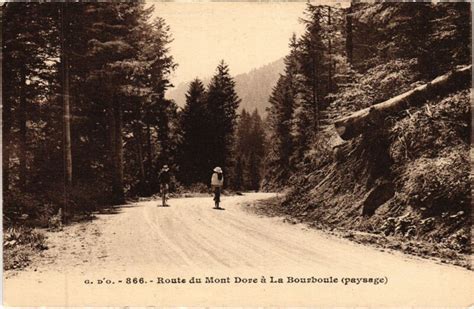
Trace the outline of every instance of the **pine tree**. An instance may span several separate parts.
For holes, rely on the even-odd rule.
[[[326,81],[327,71],[324,67],[324,55],[326,48],[324,41],[324,7],[307,4],[306,14],[308,19],[304,20],[306,30],[300,40],[300,68],[302,76],[302,87],[300,88],[302,99],[301,103],[302,111],[307,117],[302,118],[300,122],[299,134],[304,135],[301,140],[310,141],[312,134],[318,129],[319,115],[320,111],[323,107],[323,101],[326,90]],[[299,145],[302,147],[308,143]]]
[[[172,58],[167,53],[170,40],[167,27],[161,18],[150,24],[148,20],[152,9],[146,9],[143,3],[121,3],[112,5],[91,4],[87,10],[91,23],[86,29],[91,36],[88,40],[87,57],[93,60],[89,69],[89,81],[94,85],[101,84],[101,92],[93,94],[93,102],[106,111],[104,125],[107,129],[108,133],[106,142],[110,159],[109,165],[112,194],[117,203],[123,202],[125,182],[124,160],[131,157],[125,153],[124,145],[127,140],[123,138],[129,132],[135,136],[135,144],[140,144],[136,170],[140,172],[140,192],[148,191],[150,186],[156,179],[157,169],[161,162],[171,156],[172,144],[168,141],[170,133],[168,122],[173,116],[173,104],[164,99],[164,93],[171,85],[167,77],[175,66]],[[108,15],[107,22],[96,22],[102,15]],[[145,169],[145,156],[147,165]],[[158,155],[153,154],[156,150]]]
[[[433,6],[431,3],[397,3],[396,5],[392,4],[380,4],[380,12],[374,22],[379,21],[379,27],[383,33],[382,39],[379,41],[378,48],[383,51],[380,55],[382,63],[394,58],[409,59],[416,59],[420,73],[425,76],[430,76],[429,70],[431,70],[432,66],[431,52],[429,46],[430,36],[432,32]]]
[[[260,187],[261,179],[263,171],[263,162],[265,155],[265,146],[266,142],[263,121],[259,114],[257,110],[255,109],[251,116],[251,122],[250,145],[250,153],[249,158],[250,164],[250,181],[251,185],[250,189],[257,191]]]
[[[108,135],[108,147],[110,155],[109,167],[111,172],[110,177],[112,192],[112,198],[115,204],[124,203],[123,149],[123,97],[121,91],[127,77],[124,67],[126,60],[135,56],[135,52],[128,39],[130,34],[131,27],[127,26],[126,22],[131,22],[130,18],[133,13],[130,4],[117,4],[113,5],[95,6],[95,14],[98,18],[107,15],[106,19],[108,24],[93,25],[93,27],[101,27],[102,31],[97,33],[97,36],[89,41],[91,46],[89,53],[89,57],[96,59],[96,66],[91,73],[96,74],[103,85],[103,99],[105,111],[106,124]]]
[[[207,180],[210,166],[209,157],[211,154],[208,149],[210,134],[207,121],[207,113],[206,92],[202,81],[197,78],[190,83],[188,91],[186,94],[186,104],[180,116],[180,124],[182,131],[182,141],[180,147],[179,163],[180,167],[180,178],[181,182],[187,185],[198,182],[206,182]]]
[[[249,150],[251,146],[250,136],[252,128],[251,117],[247,110],[243,109],[240,114],[236,131],[236,146],[235,150],[237,154],[244,156],[244,157],[248,155]]]
[[[56,10],[48,10],[45,6],[38,3],[7,3],[2,5],[2,15],[3,37],[2,45],[3,53],[3,90],[2,94],[3,108],[2,130],[3,166],[3,187],[6,193],[12,184],[22,190],[29,190],[28,181],[32,178],[27,176],[33,172],[34,154],[38,147],[34,139],[41,133],[38,127],[33,128],[31,124],[38,121],[38,110],[40,105],[35,102],[42,100],[48,95],[52,95],[55,91],[54,87],[56,83],[54,71],[51,67],[52,60],[57,56],[55,46],[58,41],[54,36],[54,29],[57,29]],[[11,163],[11,158],[17,158],[19,163],[18,167]],[[18,175],[18,181],[13,183],[14,177]],[[13,167],[14,175],[10,174]],[[26,29],[24,25],[30,25]]]
[[[217,68],[216,73],[209,84],[207,94],[207,103],[209,114],[209,127],[212,134],[209,148],[212,152],[211,161],[211,166],[222,166],[228,171],[233,164],[232,152],[234,131],[237,119],[237,111],[240,101],[235,91],[235,83],[229,72],[229,68],[225,62],[221,61]]]
[[[69,24],[69,16],[67,3],[62,3],[60,9],[60,33],[61,57],[60,55],[61,63],[61,83],[63,107],[63,145],[65,177],[66,190],[68,191],[71,189],[73,177],[72,174],[72,159],[71,136],[71,128],[70,97],[70,85],[69,48],[69,36],[67,35]]]
[[[237,154],[235,155],[237,156],[236,163],[235,171],[234,184],[233,182],[234,187],[236,190],[240,190],[244,189],[244,166],[245,166],[241,155]]]
[[[447,3],[437,4],[416,2],[418,3],[379,3],[373,4],[353,3],[351,7],[352,15],[353,67],[362,74],[369,68],[385,64],[389,61],[396,59],[402,59],[406,61],[410,59],[416,59],[417,70],[425,80],[446,72],[454,63],[461,64],[469,62],[471,36],[470,31],[470,3]]]
[[[234,151],[237,158],[234,169],[235,173],[233,184],[234,187],[239,190],[257,190],[259,187],[260,179],[262,171],[262,161],[264,153],[264,148],[265,138],[263,128],[263,122],[256,109],[251,115],[244,108],[240,115],[237,127],[236,134]]]
[[[431,25],[437,25],[431,28],[431,36],[427,46],[428,50],[427,53],[432,53],[429,59],[433,61],[430,72],[432,77],[445,72],[457,65],[464,65],[472,62],[471,58],[472,40],[472,3],[466,2],[457,2],[447,3],[445,2],[441,4],[432,6],[434,12],[429,16],[433,17],[430,21]],[[424,65],[429,66],[429,62]]]
[[[178,139],[177,106],[164,98],[164,93],[171,85],[169,75],[175,67],[173,59],[169,54],[168,45],[171,41],[168,28],[162,19],[150,20],[152,9],[143,3],[78,3],[74,4],[48,3],[9,3],[2,6],[3,44],[3,74],[4,78],[3,107],[3,146],[4,190],[11,191],[5,201],[14,204],[12,198],[20,188],[33,199],[50,200],[56,210],[74,200],[90,198],[90,202],[74,203],[84,209],[109,202],[122,203],[126,194],[150,194],[149,181],[155,176],[152,169],[145,169],[146,155],[146,128],[150,128],[150,140],[155,166],[164,160],[175,161],[176,143]],[[31,212],[42,212],[44,207],[34,207]],[[65,183],[69,188],[67,197],[63,196]],[[65,112],[69,105],[70,113]]]
[[[272,141],[268,146],[268,151],[266,155],[266,173],[265,177],[269,183],[273,183],[279,185],[283,185],[289,177],[293,164],[290,159],[295,154],[295,141],[298,142],[293,135],[295,115],[298,104],[298,95],[300,87],[299,76],[299,47],[295,34],[290,41],[290,46],[291,50],[289,55],[285,57],[285,74],[281,75],[269,99],[270,105],[268,112],[269,140]]]

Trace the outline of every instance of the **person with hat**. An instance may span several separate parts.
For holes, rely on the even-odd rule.
[[[160,191],[160,192],[162,196],[162,207],[167,206],[166,203],[166,195],[169,189],[170,177],[169,169],[168,165],[164,165],[159,175]]]
[[[220,201],[221,188],[222,188],[224,180],[223,173],[222,169],[219,167],[215,167],[211,178],[211,186],[214,191],[214,195],[215,207],[216,209],[220,209],[219,205]]]

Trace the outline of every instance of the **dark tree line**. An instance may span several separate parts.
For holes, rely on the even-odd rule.
[[[238,190],[253,190],[257,191],[260,187],[264,164],[264,158],[266,146],[265,125],[256,108],[252,113],[248,113],[244,108],[240,115],[239,121],[236,132],[236,137],[234,150],[235,156],[235,163],[233,171],[233,187]]]
[[[396,89],[404,89],[416,81],[428,80],[461,64],[470,63],[470,9],[468,3],[377,3],[373,4],[353,3],[347,8],[307,5],[303,20],[305,31],[301,37],[293,36],[290,41],[290,52],[284,59],[285,68],[273,90],[267,119],[263,122],[257,112],[242,111],[240,118],[236,111],[240,102],[227,64],[221,62],[208,86],[197,79],[192,82],[186,96],[186,106],[180,112],[174,102],[165,98],[166,91],[172,86],[169,77],[176,65],[169,51],[170,29],[162,18],[151,19],[152,8],[142,3],[69,3],[6,3],[1,6],[2,30],[2,103],[3,188],[5,212],[11,215],[27,212],[34,216],[67,208],[67,212],[90,209],[109,203],[123,203],[127,197],[153,194],[157,191],[159,170],[165,163],[170,166],[177,181],[185,185],[208,183],[212,169],[219,165],[225,170],[227,185],[240,190],[258,189],[263,177],[267,184],[283,186],[313,150],[318,135],[328,124],[329,119],[387,99],[394,82],[403,81]]]
[[[180,182],[185,185],[208,182],[214,166],[221,166],[227,174],[227,184],[233,186],[233,173],[236,166],[236,129],[238,122],[237,110],[240,100],[235,91],[235,83],[223,61],[218,65],[215,75],[206,88],[198,79],[192,83],[188,93],[186,107],[180,112],[175,103],[165,98],[165,92],[172,86],[168,78],[177,66],[169,52],[169,44],[172,40],[169,27],[162,18],[150,19],[153,8],[140,3],[6,3],[2,7],[3,43],[3,187],[6,213],[12,216],[28,213],[35,217],[56,212],[60,207],[69,215],[76,211],[91,210],[101,205],[123,203],[127,197],[152,195],[159,190],[158,177],[161,167],[167,163],[176,177],[172,183]],[[250,152],[239,148],[246,155],[238,156],[239,162],[257,164],[263,155],[261,147]],[[258,177],[254,175],[248,188],[257,188]],[[261,119],[254,114],[253,123],[261,123]]]
[[[182,183],[187,186],[197,183],[208,183],[214,167],[219,166],[224,169],[225,174],[231,175],[234,162],[233,146],[235,139],[234,135],[238,117],[237,111],[240,101],[235,91],[235,82],[230,75],[228,66],[222,60],[216,70],[215,74],[206,88],[197,77],[190,85],[186,97],[186,104],[181,114],[182,139],[179,154],[180,169],[179,178]],[[227,184],[229,184],[229,178],[225,177]]]
[[[93,208],[96,204],[122,203],[127,195],[152,193],[157,180],[157,172],[163,164],[175,164],[178,118],[176,105],[164,97],[165,91],[170,87],[169,76],[176,66],[168,50],[171,39],[168,27],[162,19],[151,20],[150,15],[154,8],[146,8],[144,3],[7,3],[2,5],[3,57],[3,187],[6,212],[28,211],[33,214],[68,206],[69,210]]]
[[[327,127],[329,120],[364,107],[367,102],[376,103],[388,99],[387,95],[394,95],[389,88],[394,87],[403,89],[415,81],[431,79],[453,68],[457,65],[470,63],[471,12],[469,3],[380,3],[370,4],[354,2],[347,8],[308,4],[302,21],[305,26],[305,33],[300,37],[293,36],[290,41],[290,52],[285,58],[285,69],[274,88],[269,100],[271,105],[268,111],[269,141],[265,171],[265,182],[269,187],[286,185],[294,170],[305,163],[306,155],[312,152],[319,133]]]

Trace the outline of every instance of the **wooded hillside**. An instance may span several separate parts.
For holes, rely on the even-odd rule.
[[[373,4],[353,3],[347,8],[308,5],[305,18],[306,32],[300,37],[290,38],[291,52],[285,57],[285,74],[281,76],[270,99],[269,124],[271,144],[267,154],[264,186],[270,190],[285,187],[289,188],[289,195],[275,206],[278,211],[323,228],[344,230],[355,238],[361,232],[369,232],[378,243],[385,237],[394,237],[387,244],[397,243],[407,250],[421,254],[419,242],[425,241],[433,245],[427,252],[447,258],[470,251],[470,194],[469,167],[471,75],[471,12],[469,3],[379,3]]]
[[[188,191],[208,191],[212,169],[218,165],[224,169],[226,190],[289,190],[279,210],[319,225],[362,231],[414,241],[427,241],[462,254],[469,250],[470,184],[468,176],[470,135],[471,13],[470,3],[370,3],[351,2],[348,7],[307,4],[301,19],[306,31],[301,35],[289,38],[289,53],[283,59],[237,77],[231,75],[232,70],[223,59],[216,68],[212,77],[204,82],[198,77],[186,87],[182,109],[166,96],[171,87],[170,76],[178,65],[168,49],[173,35],[164,18],[151,18],[153,8],[140,2],[106,3],[92,2],[70,3],[8,2],[1,6],[3,40],[2,61],[3,87],[2,97],[3,207],[6,226],[31,225],[47,226],[53,218],[70,220],[77,214],[90,213],[109,205],[123,204],[128,199],[154,195],[160,191],[159,172],[167,164],[171,171],[170,189],[172,194]],[[265,120],[261,117],[265,106],[269,106]]]

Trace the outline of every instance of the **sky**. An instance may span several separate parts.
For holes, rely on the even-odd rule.
[[[159,16],[165,19],[170,28],[174,41],[170,44],[171,52],[178,66],[171,78],[173,84],[178,85],[182,82],[187,82],[197,77],[205,78],[213,75],[217,66],[222,58],[229,66],[231,75],[241,74],[274,61],[286,55],[289,51],[288,44],[292,33],[299,35],[303,33],[305,27],[298,21],[303,15],[306,2],[209,2],[205,3],[189,2],[150,2],[155,6],[154,16]]]

